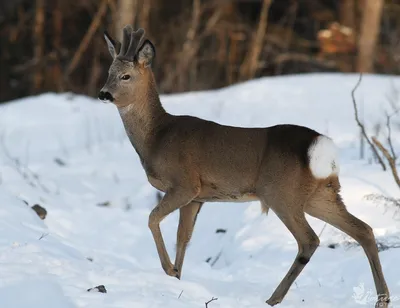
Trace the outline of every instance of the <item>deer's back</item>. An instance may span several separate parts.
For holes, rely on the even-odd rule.
[[[292,125],[281,125],[264,128],[244,128],[227,126],[189,116],[174,117],[159,130],[155,137],[152,152],[152,165],[149,169],[153,181],[157,178],[168,178],[171,183],[179,180],[173,177],[183,177],[189,172],[194,172],[199,176],[202,187],[202,199],[209,201],[243,201],[255,199],[255,191],[261,176],[270,176],[280,171],[275,168],[286,168],[294,162],[303,168],[307,168],[308,164],[307,151],[310,145],[319,134],[308,128]],[[282,162],[276,162],[279,158]],[[167,187],[170,183],[165,183]]]

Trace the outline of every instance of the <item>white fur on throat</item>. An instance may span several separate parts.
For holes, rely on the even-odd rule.
[[[121,116],[123,116],[127,114],[129,112],[130,112],[132,105],[130,104],[128,105],[123,107],[119,107],[118,110]]]
[[[333,174],[339,174],[339,165],[337,157],[337,149],[333,141],[328,137],[321,135],[315,139],[315,140],[310,146],[308,150],[309,164],[311,171],[315,178],[320,179],[324,179],[328,177]]]

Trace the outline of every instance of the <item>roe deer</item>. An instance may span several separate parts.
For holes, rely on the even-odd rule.
[[[166,274],[180,278],[186,249],[194,228],[197,216],[204,202],[220,201],[241,202],[260,199],[264,211],[272,209],[293,235],[298,244],[298,254],[288,272],[267,302],[271,306],[280,303],[319,245],[319,239],[305,218],[305,213],[321,219],[346,233],[359,242],[368,257],[378,296],[377,307],[388,307],[389,293],[383,274],[372,228],[348,212],[339,193],[338,165],[335,145],[331,139],[309,128],[293,125],[280,125],[263,128],[243,128],[226,126],[190,116],[175,116],[167,113],[161,105],[153,74],[150,66],[155,55],[155,49],[152,43],[144,38],[144,29],[134,31],[130,25],[123,29],[122,44],[115,41],[105,32],[105,39],[113,59],[106,84],[100,91],[99,100],[114,102],[119,112],[128,136],[139,157],[151,185],[166,193],[150,214],[148,224],[153,236],[162,266]],[[175,263],[171,264],[160,229],[160,222],[176,209],[180,210]]]

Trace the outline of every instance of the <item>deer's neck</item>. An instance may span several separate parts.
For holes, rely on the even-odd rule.
[[[135,93],[135,97],[131,99],[130,104],[124,107],[118,107],[119,112],[126,130],[128,136],[131,142],[139,156],[142,162],[148,155],[158,129],[166,122],[171,115],[167,114],[162,106],[155,85],[153,78],[149,78],[147,86],[142,88],[140,92]]]

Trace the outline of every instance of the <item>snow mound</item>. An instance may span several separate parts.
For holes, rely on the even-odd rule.
[[[297,253],[296,241],[273,213],[267,216],[261,214],[258,202],[243,204],[220,203],[206,204],[199,215],[180,281],[163,274],[151,234],[147,227],[148,215],[157,202],[156,190],[148,183],[137,156],[127,138],[115,107],[86,97],[69,94],[45,94],[8,103],[0,107],[0,306],[8,308],[87,307],[108,308],[129,307],[205,307],[204,303],[214,297],[219,299],[209,304],[210,308],[266,307],[265,303],[289,268]],[[383,173],[378,166],[369,164],[372,155],[367,151],[365,160],[358,160],[358,128],[354,122],[350,92],[357,80],[357,76],[337,74],[265,78],[214,91],[161,96],[164,107],[173,114],[190,114],[224,124],[251,127],[270,126],[283,123],[307,126],[331,137],[338,146],[341,163],[342,195],[349,210],[372,226],[379,240],[390,239],[390,244],[399,238],[399,224],[393,209],[375,205],[363,197],[368,194],[375,193],[398,197],[399,191],[389,173]],[[345,244],[353,241],[342,233],[309,216],[310,223],[321,239],[321,245],[284,300],[280,307],[359,307],[363,304],[374,305],[374,285],[368,262],[361,248]],[[399,83],[400,79],[394,77],[366,76],[356,96],[362,105],[365,122],[369,131],[383,118],[386,107],[385,96],[393,83]],[[400,249],[388,249],[379,253],[391,293],[393,305],[400,305]],[[170,256],[174,257],[178,214],[174,213],[164,220],[161,227]],[[30,207],[35,204],[44,207],[49,213],[43,222]],[[86,292],[97,285],[105,285],[108,293]]]

